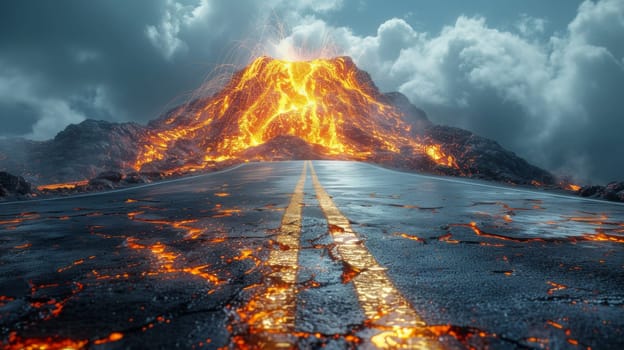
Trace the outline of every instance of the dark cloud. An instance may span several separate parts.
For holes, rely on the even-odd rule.
[[[0,90],[12,89],[9,85],[17,83],[22,89],[0,97],[0,112],[4,124],[0,136],[16,135],[35,127],[34,122],[43,118],[42,113],[35,113],[26,118],[17,118],[24,113],[42,111],[47,100],[65,105],[76,117],[70,121],[78,121],[82,118],[99,118],[117,121],[133,120],[143,122],[154,118],[174,99],[181,97],[202,83],[205,76],[256,24],[253,20],[254,1],[216,1],[204,4],[210,8],[204,14],[197,9],[203,4],[162,1],[61,1],[49,2],[21,1],[3,2],[0,14],[0,61]],[[151,40],[147,28],[155,28],[157,36],[170,35],[189,49],[184,52],[179,48],[169,48],[166,41]],[[59,118],[56,126],[29,135],[46,139],[65,126],[66,118]],[[21,115],[16,114],[17,106],[28,106]],[[178,32],[172,32],[171,25],[178,22]],[[177,6],[180,11],[171,13]]]
[[[33,107],[26,103],[22,102],[13,102],[9,103],[0,101],[0,125],[2,125],[5,133],[11,135],[22,135],[32,132],[32,126],[37,120],[37,112]]]
[[[166,92],[156,89],[150,92],[146,92],[149,83],[154,83],[160,77],[166,76],[167,66],[143,35],[144,26],[159,19],[160,15],[151,1],[135,1],[124,4],[104,2],[65,1],[61,2],[14,1],[3,3],[3,9],[0,13],[0,30],[3,34],[0,38],[0,62],[11,69],[11,74],[0,74],[0,79],[16,81],[25,88],[1,99],[30,104],[34,110],[39,110],[38,103],[53,100],[65,104],[77,114],[90,117],[82,107],[86,101],[93,100],[96,92],[100,94],[98,109],[104,109],[109,120],[148,119],[162,103],[158,99],[169,98],[175,87],[180,87],[176,80],[169,82],[173,88]],[[71,103],[71,101],[82,101],[83,103]],[[52,135],[35,135],[43,137]]]

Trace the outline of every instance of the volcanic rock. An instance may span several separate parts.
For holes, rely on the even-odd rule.
[[[624,201],[624,181],[609,182],[606,186],[588,186],[581,189],[581,195],[586,197],[590,197],[608,200],[613,201]]]
[[[578,193],[580,196],[585,197],[608,200],[611,201],[617,201],[624,202],[624,181],[618,181],[609,183],[605,186],[597,185],[591,185],[585,186],[580,189]]]
[[[606,185],[605,190],[607,192],[613,193],[617,193],[623,190],[624,190],[624,181],[620,182],[612,182]]]
[[[604,192],[605,187],[604,186],[594,185],[589,185],[587,186],[583,186],[579,191],[579,195],[583,197],[589,197],[598,198],[602,196]]]
[[[100,178],[94,178],[89,181],[88,186],[90,190],[99,190],[112,189],[115,187],[112,181],[106,179]]]
[[[413,126],[412,130],[416,131],[422,130],[432,124],[423,110],[413,105],[406,96],[399,92],[390,92],[383,95],[387,98],[388,104],[396,107],[400,111],[402,112],[404,120],[409,123]]]
[[[59,183],[87,179],[107,170],[112,169],[122,170],[130,167],[130,163],[137,157],[137,141],[145,136],[146,131],[145,127],[132,123],[113,123],[104,121],[86,120],[79,124],[70,125],[51,140],[40,142],[17,139],[0,140],[0,153],[4,155],[6,159],[0,159],[0,168],[15,173],[21,174],[30,181],[38,184]]]
[[[145,183],[149,181],[146,177],[141,174],[137,172],[133,172],[126,174],[126,175],[123,180],[125,182],[129,184],[134,184]]]
[[[4,171],[0,171],[0,197],[13,197],[18,195],[22,195],[22,196],[30,194],[32,190],[31,184],[26,181],[23,177],[14,175]]]
[[[328,159],[327,155],[327,150],[320,145],[310,144],[295,136],[284,135],[278,136],[259,146],[248,148],[242,155],[245,159],[257,161],[270,161],[293,160],[318,159]]]
[[[106,171],[101,173],[94,179],[102,179],[107,180],[113,183],[117,183],[121,181],[123,177],[123,176],[120,172],[114,171]]]
[[[111,189],[115,187],[120,183],[124,176],[120,172],[114,171],[108,170],[110,171],[104,171],[99,174],[94,178],[89,180],[88,185],[89,189],[94,190],[98,190]]]
[[[101,121],[87,120],[77,125],[71,125],[57,135],[48,152],[55,162],[66,165],[56,172],[59,181],[65,181],[70,178],[75,178],[76,173],[85,174],[96,174],[109,169],[123,169],[127,167],[127,162],[136,157],[136,140],[145,134],[145,128],[133,123],[126,123],[120,124]],[[52,165],[50,160],[47,164]]]
[[[138,173],[142,178],[146,179],[147,182],[152,181],[161,180],[167,177],[166,176],[164,173],[155,171],[153,172],[147,172],[141,171],[143,172]]]
[[[556,181],[555,177],[546,171],[530,164],[513,152],[506,150],[496,142],[474,134],[468,131],[453,127],[433,125],[425,130],[426,139],[430,139],[435,143],[441,144],[443,150],[454,157],[458,166],[459,175],[476,178],[519,184],[531,184],[534,180],[544,185],[553,185]],[[447,175],[456,175],[452,172]]]

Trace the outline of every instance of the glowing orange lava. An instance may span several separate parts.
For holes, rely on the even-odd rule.
[[[624,243],[624,237],[606,234],[603,232],[598,231],[596,234],[587,234],[583,236],[584,239],[590,241],[603,241],[620,243]]]
[[[166,273],[185,273],[199,277],[216,285],[223,283],[217,275],[206,271],[211,266],[207,264],[195,266],[188,266],[178,267],[178,265],[186,263],[179,253],[172,252],[166,245],[158,242],[149,246],[137,243],[137,239],[133,237],[126,238],[126,244],[129,248],[137,250],[149,250],[158,261],[158,268],[154,271],[145,272],[146,275],[156,275]],[[109,276],[98,276],[98,278],[109,278]]]
[[[565,187],[565,189],[572,191],[577,192],[581,189],[581,186],[574,184],[567,184]]]
[[[118,341],[122,339],[123,339],[124,336],[123,333],[116,332],[112,332],[108,337],[101,339],[95,340],[94,343],[96,345],[104,344]]]
[[[424,243],[425,241],[424,239],[414,235],[410,235],[406,233],[399,233],[399,235],[400,237]]]
[[[74,189],[81,186],[85,186],[88,184],[88,180],[80,180],[82,181],[77,181],[65,183],[60,183],[41,185],[37,187],[37,190],[42,191],[66,190],[69,190]]]
[[[194,101],[171,112],[166,118],[160,120],[155,131],[143,140],[134,168],[140,170],[150,163],[161,163],[172,172],[185,172],[208,167],[216,163],[231,160],[247,160],[250,156],[245,152],[282,136],[295,137],[318,148],[323,157],[359,160],[366,160],[376,153],[419,155],[427,157],[436,164],[458,168],[454,158],[445,153],[441,145],[420,141],[412,133],[412,125],[404,121],[402,112],[391,104],[388,98],[381,94],[366,74],[358,69],[349,57],[294,62],[263,57],[259,57],[243,70],[237,73],[221,92],[209,98]]]
[[[35,338],[25,339],[18,336],[14,333],[9,334],[9,340],[8,344],[4,344],[0,343],[4,349],[11,350],[15,349],[16,350],[76,350],[85,348],[88,343],[88,340],[80,340],[64,339],[52,337],[44,338]]]

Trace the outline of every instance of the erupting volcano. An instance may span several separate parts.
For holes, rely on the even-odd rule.
[[[220,168],[240,162],[303,159],[333,159],[367,161],[389,166],[440,174],[466,176],[515,183],[551,184],[555,181],[551,174],[528,163],[494,142],[457,128],[435,125],[429,121],[425,113],[413,105],[400,93],[381,93],[367,73],[359,69],[349,57],[294,62],[263,57],[256,59],[245,68],[235,73],[220,91],[213,95],[192,100],[171,110],[145,127],[132,123],[118,124],[88,120],[78,125],[71,125],[52,140],[44,142],[22,142],[22,148],[15,142],[0,144],[0,165],[8,170],[22,175],[37,185],[80,181],[108,170],[134,174],[131,179],[141,178],[141,173],[168,175]]]
[[[252,152],[255,148],[290,135],[289,143],[307,144],[317,152],[306,156],[360,160],[375,160],[381,152],[416,156],[428,155],[436,164],[457,168],[454,157],[443,153],[441,145],[423,141],[417,135],[416,125],[403,119],[405,112],[394,106],[390,98],[380,93],[368,75],[358,69],[349,57],[295,62],[259,57],[245,69],[237,73],[221,92],[210,98],[194,101],[189,105],[179,108],[151,125],[155,128],[141,143],[139,156],[135,164],[136,171],[152,163],[156,163],[156,169],[171,171],[204,168],[215,162],[233,159],[275,159],[276,153]]]

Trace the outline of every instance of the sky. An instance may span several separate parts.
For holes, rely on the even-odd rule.
[[[390,1],[386,0],[129,0],[60,0],[56,1],[4,0],[0,7],[0,137],[23,137],[39,140],[49,139],[70,124],[89,118],[120,122],[133,121],[144,124],[176,104],[191,97],[200,85],[220,70],[241,68],[258,54],[294,60],[349,54],[360,68],[366,70],[383,92],[401,91],[436,123],[464,128],[492,139],[533,163],[557,174],[568,174],[578,180],[599,183],[624,179],[624,115],[620,106],[624,89],[624,0],[437,0]]]

